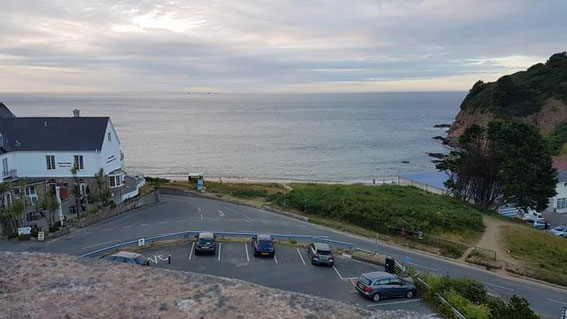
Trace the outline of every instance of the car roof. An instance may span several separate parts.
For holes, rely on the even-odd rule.
[[[396,276],[387,272],[379,271],[377,272],[364,273],[363,276],[371,280],[381,279],[396,278]]]
[[[270,235],[266,234],[261,234],[257,235],[257,237],[258,240],[267,241],[271,241],[272,239]]]
[[[329,245],[325,243],[314,243],[314,246],[316,250],[329,251],[331,250]]]
[[[214,239],[214,234],[209,232],[202,232],[200,233],[199,234],[199,238],[208,239]]]
[[[122,251],[111,255],[109,256],[122,257],[132,258],[136,258],[142,255],[138,253],[137,253]]]

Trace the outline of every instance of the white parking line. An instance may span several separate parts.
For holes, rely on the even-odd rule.
[[[383,303],[378,303],[367,305],[369,307],[383,306],[387,305],[400,304],[405,303],[418,302],[423,300],[421,299],[412,299],[414,300],[399,301],[395,302]]]
[[[188,259],[191,260],[193,251],[194,250],[195,242],[193,242],[192,245],[191,249],[189,253]]]
[[[144,223],[142,224],[139,225],[141,226],[148,226],[151,224]]]
[[[167,221],[160,221],[162,222],[158,222],[158,224],[165,224],[169,222]]]
[[[240,212],[235,209],[225,206],[225,208],[226,208],[233,211],[239,215],[243,216],[244,217],[250,221],[254,220],[253,219],[244,214]]]
[[[186,220],[179,220],[176,222],[181,223],[186,222]]]
[[[244,244],[245,249],[246,253],[246,258],[248,263],[249,261],[249,256],[247,246],[248,246],[245,242]]]
[[[339,272],[335,266],[333,265],[332,267],[335,271],[340,279],[342,280],[344,279]]]
[[[198,211],[200,214],[200,218],[203,219],[203,215],[202,211],[200,207],[197,207]]]
[[[220,261],[221,257],[221,253],[222,243],[219,243],[218,257],[218,261]]]
[[[130,225],[131,226],[125,226],[121,228],[124,229],[125,229],[133,227]]]
[[[545,298],[549,301],[550,301],[564,305],[567,305],[567,303],[565,302],[560,301],[549,298]]]
[[[490,283],[485,282],[486,285],[495,287],[511,291],[514,291],[514,289],[498,285]]]
[[[278,264],[278,261],[276,256],[274,252],[274,256],[273,257],[276,264]]]
[[[219,214],[219,216],[224,217],[225,215],[221,210],[217,210]]]
[[[304,258],[303,258],[301,253],[299,249],[300,248],[296,248],[297,251],[300,257],[302,262],[304,265],[306,264]]]

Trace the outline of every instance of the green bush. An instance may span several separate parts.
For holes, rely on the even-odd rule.
[[[89,210],[89,214],[93,215],[99,213],[99,209],[97,208],[92,208]]]
[[[27,234],[23,235],[18,235],[17,239],[20,241],[25,241],[30,240],[31,236],[30,234]]]
[[[241,188],[237,188],[237,189],[231,191],[230,194],[233,196],[243,198],[249,198],[266,197],[268,196],[268,192],[264,190],[250,189]]]
[[[481,304],[476,304],[472,302],[472,301],[461,295],[454,290],[448,290],[444,295],[447,301],[456,309],[468,319],[485,319],[489,318],[489,309],[487,305]]]
[[[293,208],[303,212],[346,222],[354,224],[370,230],[384,232],[388,230],[387,226],[400,227],[415,231],[421,230],[427,234],[445,233],[482,232],[484,228],[481,214],[475,209],[451,197],[438,195],[426,192],[413,187],[393,185],[372,186],[354,185],[333,185],[307,184],[294,186],[293,190],[286,194],[271,196],[276,204],[284,207],[284,201],[287,208]]]
[[[529,304],[526,299],[513,295],[507,303],[500,299],[491,300],[489,303],[489,310],[490,310],[488,318],[491,319],[536,319],[541,318],[529,308]]]
[[[171,180],[165,178],[155,177],[144,177],[145,180],[149,183],[155,186],[159,186],[163,184],[167,184],[171,182]]]

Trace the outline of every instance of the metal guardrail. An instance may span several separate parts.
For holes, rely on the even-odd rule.
[[[436,295],[440,301],[442,303],[450,309],[458,319],[467,319],[466,317],[455,308],[443,297],[438,293],[436,293]],[[429,289],[431,289],[430,288],[429,284],[428,284],[420,278],[418,277],[415,278],[423,284],[423,285]]]
[[[267,234],[276,239],[285,239],[308,240],[314,240],[334,245],[346,247],[351,249],[357,247],[353,244],[329,239],[328,236],[302,235],[296,234]],[[204,231],[186,231],[148,237],[143,238],[145,243],[154,243],[160,241],[178,238],[188,238],[193,237]],[[106,247],[82,255],[78,258],[85,258],[99,255],[106,252],[115,250],[124,247],[138,244],[138,240],[139,239],[125,242]],[[252,237],[258,235],[258,233],[244,232],[234,232],[212,231],[205,231],[213,233],[217,236],[224,237]]]

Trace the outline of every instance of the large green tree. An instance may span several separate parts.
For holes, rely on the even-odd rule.
[[[550,197],[555,196],[556,178],[556,172],[552,165],[551,154],[544,139],[535,126],[520,122],[511,122],[491,121],[485,129],[475,125],[468,127],[459,140],[460,148],[451,152],[450,156],[437,166],[440,169],[449,171],[451,175],[446,185],[455,197],[468,201],[474,202],[477,206],[485,208],[490,206],[497,200],[515,205],[525,211],[531,208],[542,210],[546,208]]]

